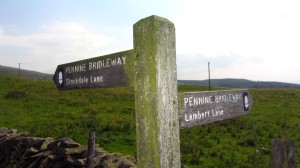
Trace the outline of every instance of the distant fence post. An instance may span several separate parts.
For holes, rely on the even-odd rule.
[[[141,20],[134,24],[134,38],[135,64],[135,102],[136,118],[137,140],[137,151],[138,167],[157,168],[180,168],[180,152],[179,129],[178,109],[177,86],[177,82],[175,38],[175,29],[174,24],[166,19],[156,16],[151,16]]]
[[[94,166],[94,155],[95,139],[95,132],[91,131],[89,133],[89,139],[88,143],[87,156],[86,168],[93,168]]]
[[[274,168],[296,168],[296,162],[295,157],[294,144],[290,141],[289,141],[282,139],[273,139],[272,142],[272,154],[271,167]]]

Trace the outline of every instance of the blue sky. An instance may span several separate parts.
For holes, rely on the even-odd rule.
[[[242,0],[212,0],[208,1],[200,0],[148,0],[113,0],[109,1],[91,0],[86,1],[80,0],[0,0],[0,65],[16,67],[21,63],[21,68],[53,74],[57,65],[111,53],[127,50],[133,48],[133,36],[132,31],[133,24],[141,19],[151,15],[156,15],[167,18],[175,24],[178,79],[187,79],[200,80],[207,79],[207,62],[211,62],[211,78],[240,78],[263,81],[275,81],[300,83],[300,9],[300,2],[296,0],[254,0],[250,1]]]

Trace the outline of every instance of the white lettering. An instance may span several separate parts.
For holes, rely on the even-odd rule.
[[[193,98],[194,97],[189,97],[189,106],[193,106],[192,102]]]
[[[92,76],[91,74],[90,78],[91,84],[94,83],[101,83],[105,80],[103,80],[103,76]]]
[[[203,97],[192,97],[184,98],[184,105],[187,106],[195,106],[207,104],[211,104],[215,101],[213,101],[213,97],[211,96],[207,96]]]
[[[185,114],[185,120],[186,122],[191,121],[203,119],[209,117],[210,117],[210,113],[209,111],[203,112],[198,111],[195,113],[189,114]]]
[[[235,103],[242,99],[242,94],[238,94],[238,93],[236,94],[220,95],[216,95],[215,98],[215,103],[222,103],[231,102]]]
[[[112,59],[111,62],[112,66],[115,66],[117,61],[116,58]]]
[[[65,69],[65,73],[68,74],[81,72],[85,72],[86,70],[86,64],[77,64],[79,65],[71,66],[67,66]]]
[[[188,98],[184,98],[184,102],[185,106],[186,106],[188,102]]]
[[[122,57],[123,61],[123,64],[125,64],[126,56],[124,56]]]
[[[89,83],[89,79],[88,78],[84,76],[85,77],[78,77],[70,79],[71,78],[66,78],[66,83],[67,87],[69,85],[73,85],[88,84]]]
[[[222,110],[216,110],[215,112],[212,108],[211,112],[212,110],[212,116],[215,117],[220,116],[224,114],[224,111]]]
[[[95,70],[101,69],[103,68],[107,68],[115,66],[119,66],[125,64],[126,57],[124,56],[121,57],[109,58],[93,62],[89,62],[88,65],[89,65],[89,69],[90,71]]]
[[[117,65],[122,65],[122,61],[120,57],[118,57],[118,60]]]
[[[110,67],[111,66],[110,61],[110,59],[107,59],[106,62],[106,67]]]

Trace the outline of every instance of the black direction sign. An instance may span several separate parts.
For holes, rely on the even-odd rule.
[[[132,56],[133,50],[129,50],[121,52],[103,56],[93,58],[74,62],[61,65],[58,66],[54,75],[53,79],[58,89],[63,90],[75,89],[88,88],[102,88],[118,86],[123,86],[130,85],[133,80],[133,68],[131,56]]]
[[[252,98],[250,94],[247,90],[231,90],[227,91],[222,91],[202,92],[180,93],[178,94],[179,100],[179,104],[180,126],[182,128],[186,128],[209,123],[226,119],[232,118],[243,115],[249,114],[252,106],[253,102]]]

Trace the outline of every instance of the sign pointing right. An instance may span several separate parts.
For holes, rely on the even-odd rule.
[[[250,94],[247,90],[231,90],[227,91],[222,91],[202,92],[180,93],[178,94],[179,100],[179,104],[180,126],[182,128],[186,128],[209,123],[226,119],[228,119],[243,115],[249,114],[252,106],[253,102],[252,98]]]

